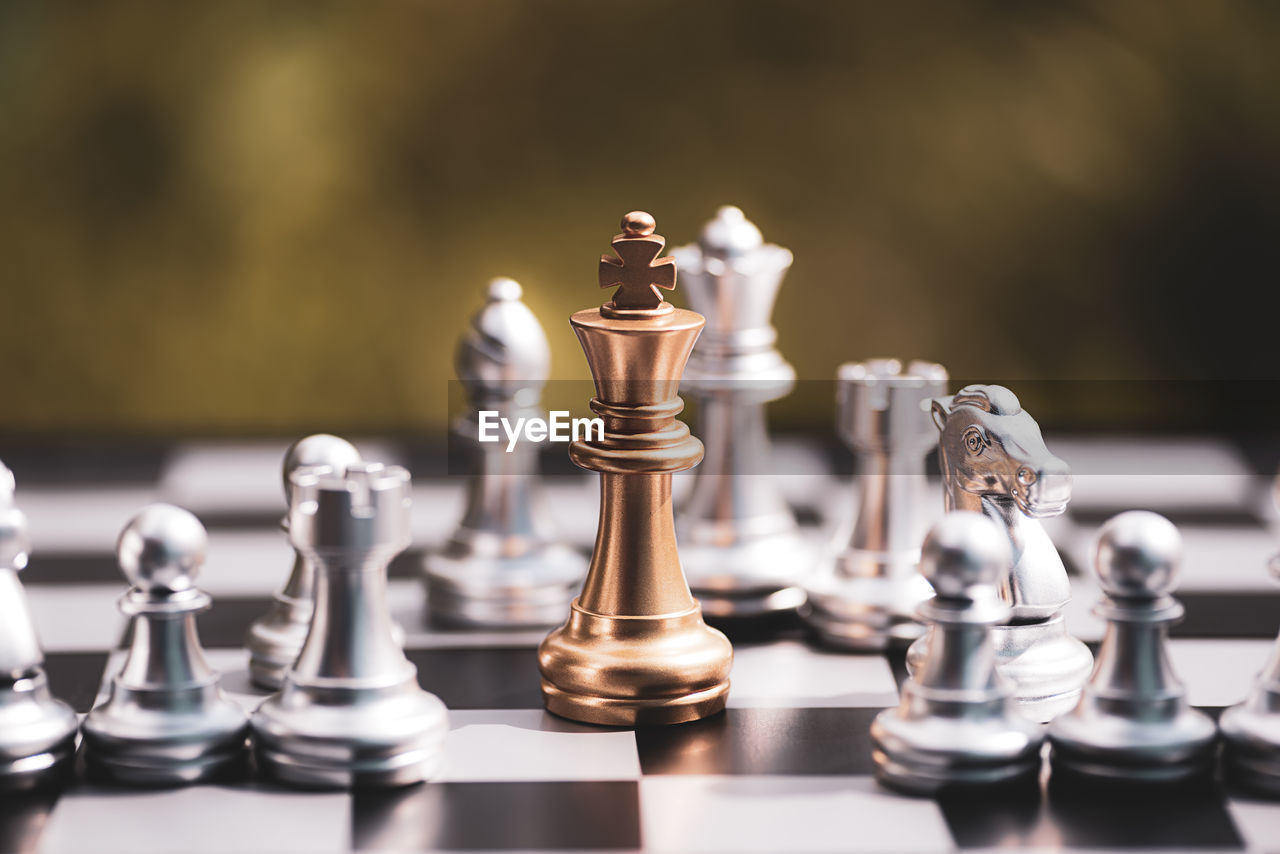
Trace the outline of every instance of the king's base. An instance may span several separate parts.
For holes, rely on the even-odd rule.
[[[795,615],[805,600],[804,590],[795,586],[766,589],[757,588],[740,592],[736,592],[700,587],[691,587],[692,592],[699,601],[706,617],[712,620],[748,620]]]
[[[68,777],[73,765],[75,736],[79,722],[71,707],[51,696],[45,674],[39,671],[15,680],[0,682],[0,791],[24,791],[58,784]]]
[[[879,714],[871,727],[872,753],[875,777],[885,785],[910,794],[933,795],[948,791],[978,788],[1032,786],[1038,781],[1042,764],[1041,753],[1043,737],[1038,726],[1014,714],[1006,717],[996,716],[986,721],[953,711],[950,717],[943,708],[919,718],[903,718],[898,707]],[[921,699],[917,704],[946,706]]]
[[[440,772],[443,741],[448,729],[448,714],[440,699],[418,687],[414,668],[406,662],[406,677],[381,688],[326,688],[296,685],[288,681],[281,693],[269,697],[252,716],[254,750],[260,772],[271,778],[298,787],[324,789],[402,786],[430,780]]]
[[[1081,690],[1093,669],[1093,657],[1087,646],[1067,633],[1063,619],[1060,615],[1041,622],[992,626],[991,637],[997,656],[997,666],[1000,674],[1012,683],[1020,712],[1029,719],[1041,723],[1046,723],[1074,708],[1081,696]],[[912,645],[907,654],[908,671],[914,673],[926,654],[928,639],[927,635]]]
[[[757,536],[740,533],[741,539],[729,545],[715,545],[704,541],[719,532],[719,527],[705,526],[701,528],[688,524],[684,528],[678,527],[681,536],[680,561],[692,592],[699,601],[706,618],[716,620],[753,619],[794,614],[805,601],[805,594],[800,585],[802,570],[810,565],[818,549],[818,542],[793,528]]]
[[[931,586],[915,567],[919,555],[906,557],[851,549],[819,568],[806,583],[807,600],[800,612],[808,628],[822,644],[839,649],[855,651],[881,651],[890,647],[908,644],[923,636],[925,629],[915,618],[917,608],[933,594]]]
[[[575,600],[567,624],[549,634],[539,647],[539,668],[542,675],[542,692],[547,711],[572,720],[601,725],[632,726],[682,723],[722,712],[727,698],[733,649],[724,634],[704,624],[698,605],[682,613],[650,617],[600,615],[583,610]]]
[[[558,624],[581,587],[586,570],[586,560],[581,554],[564,546],[548,546],[515,558],[473,556],[463,559],[440,554],[429,555],[425,563],[426,606],[429,622],[440,626],[462,628],[498,628],[549,627]]]

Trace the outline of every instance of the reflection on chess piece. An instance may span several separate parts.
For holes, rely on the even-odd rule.
[[[142,509],[121,532],[118,545],[119,565],[131,588],[120,600],[120,610],[131,618],[131,643],[123,666],[111,679],[108,697],[88,714],[83,726],[86,769],[92,777],[134,785],[177,785],[226,777],[246,769],[248,721],[245,711],[222,693],[219,673],[207,663],[197,634],[196,615],[212,606],[210,596],[194,586],[208,547],[205,528],[193,514],[172,505],[154,504]]]
[[[1100,529],[1095,548],[1095,567],[1105,597],[1095,612],[1108,621],[1096,666],[1075,710],[1056,718],[1049,729],[1054,776],[1134,782],[1164,783],[1205,780],[1212,770],[1217,731],[1213,720],[1188,705],[1185,688],[1172,670],[1165,650],[1168,627],[1182,617],[1184,607],[1170,595],[1176,587],[1182,548],[1178,529],[1165,517],[1146,511],[1129,511],[1113,517]]]
[[[14,504],[14,479],[9,469],[0,462],[0,791],[21,790],[58,782],[70,774],[78,720],[71,708],[51,695],[44,668],[44,659],[18,572],[26,566],[30,546],[25,515]]]
[[[1226,710],[1222,715],[1219,722],[1224,741],[1224,766],[1229,778],[1253,790],[1280,798],[1280,638],[1278,638],[1266,666],[1258,676],[1248,697],[1241,703]],[[1275,579],[1280,580],[1280,553],[1269,561],[1269,570]],[[1280,505],[1280,476],[1274,483],[1274,495]]]
[[[918,639],[924,629],[915,619],[916,608],[933,593],[918,569],[924,529],[925,461],[937,438],[926,407],[930,399],[946,393],[947,371],[939,364],[915,361],[905,367],[894,358],[843,364],[837,374],[839,432],[857,456],[855,520],[839,551],[819,565],[807,584],[806,621],[825,643],[853,649],[880,650],[892,642]]]
[[[681,558],[689,584],[708,617],[747,617],[796,609],[804,599],[798,581],[814,545],[802,534],[768,467],[772,458],[764,404],[787,395],[795,384],[795,371],[774,347],[777,333],[770,320],[778,289],[793,260],[789,250],[763,241],[760,231],[735,207],[722,207],[705,228],[698,243],[672,250],[690,307],[707,319],[683,376],[681,389],[699,401],[698,429],[707,454],[694,473],[690,493],[675,517]]]
[[[931,794],[945,789],[1036,781],[1041,765],[1042,728],[1019,713],[1010,685],[998,675],[991,627],[1007,619],[1010,609],[997,590],[1009,570],[1012,556],[1003,529],[980,514],[958,510],[946,515],[925,538],[920,568],[937,592],[919,608],[919,617],[933,628],[923,642],[925,651],[913,675],[902,685],[900,704],[877,715],[871,730],[876,777],[883,783],[912,793]]]
[[[683,575],[677,551],[671,500],[671,473],[694,467],[702,457],[702,445],[676,417],[683,405],[677,394],[681,373],[704,322],[700,315],[665,303],[658,288],[674,288],[676,270],[670,258],[656,259],[664,244],[648,214],[636,211],[626,216],[612,244],[617,256],[600,259],[600,286],[618,286],[611,303],[575,313],[570,321],[588,359],[597,391],[590,407],[605,423],[604,439],[573,442],[569,455],[577,465],[600,473],[602,503],[597,539],[582,592],[572,605],[567,623],[550,634],[538,648],[544,703],[554,714],[591,723],[626,726],[683,722],[720,712],[725,704],[733,649],[723,634],[707,626]]]
[[[468,394],[468,413],[454,424],[455,435],[472,450],[477,469],[469,481],[465,516],[444,548],[427,556],[424,565],[428,612],[432,621],[447,625],[501,627],[554,625],[562,618],[585,576],[586,559],[575,550],[555,540],[546,509],[536,486],[537,444],[519,441],[509,450],[505,442],[479,444],[478,413],[488,410],[515,423],[517,418],[542,417],[538,399],[549,372],[550,350],[539,322],[521,300],[521,285],[510,279],[495,279],[489,285],[487,305],[475,316],[458,346],[454,367]]]
[[[285,672],[296,660],[306,638],[313,610],[316,570],[307,561],[301,552],[296,549],[292,570],[283,589],[276,593],[268,611],[251,625],[245,642],[250,653],[250,676],[256,685],[275,690],[282,684]],[[283,479],[286,502],[289,498],[292,473],[303,466],[323,465],[342,469],[361,460],[355,445],[339,437],[326,434],[317,434],[301,439],[288,449],[283,464]],[[287,513],[280,526],[287,531]]]
[[[1005,529],[1013,550],[1014,566],[1000,592],[1013,608],[1009,622],[992,630],[1002,675],[1013,683],[1024,714],[1043,723],[1074,706],[1093,665],[1088,647],[1067,633],[1061,611],[1070,600],[1070,585],[1062,560],[1039,520],[1064,513],[1071,495],[1072,479],[1068,465],[1047,450],[1038,426],[1007,387],[971,384],[950,398],[935,399],[931,413],[940,432],[939,450],[946,510],[980,511]],[[915,668],[924,651],[919,641],[909,650],[908,665]]]
[[[419,687],[416,670],[396,640],[386,598],[388,563],[410,544],[410,478],[406,469],[358,462],[341,471],[326,467],[305,467],[293,473],[289,521],[290,540],[316,568],[315,607],[305,645],[293,667],[287,671],[281,691],[266,699],[251,718],[258,767],[271,778],[305,787],[397,786],[421,782],[437,774],[441,759],[441,745],[448,728],[446,708],[438,698]]]

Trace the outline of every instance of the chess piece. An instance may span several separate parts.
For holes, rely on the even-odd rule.
[[[983,513],[1005,529],[1013,549],[1014,565],[1000,591],[1012,608],[1010,621],[992,630],[1001,673],[1013,683],[1024,715],[1044,723],[1074,706],[1092,667],[1092,655],[1084,644],[1067,633],[1062,612],[1070,597],[1070,585],[1062,559],[1039,520],[1064,513],[1071,495],[1072,479],[1068,465],[1047,450],[1037,424],[1009,389],[993,385],[969,385],[952,397],[933,400],[932,416],[940,432],[939,449],[946,511],[961,509]],[[924,650],[919,641],[909,650],[908,665],[914,668]]]
[[[953,788],[1036,781],[1040,769],[1041,727],[1020,714],[1010,686],[998,673],[990,628],[1008,618],[1010,609],[997,590],[1012,565],[1008,540],[1000,527],[979,513],[957,511],[947,514],[925,538],[920,568],[937,593],[919,607],[919,617],[933,628],[923,641],[926,650],[913,675],[903,683],[899,705],[878,714],[871,729],[875,775],[884,784],[912,793],[929,794]]]
[[[840,551],[821,563],[808,582],[805,621],[825,643],[852,649],[880,650],[892,642],[916,640],[924,631],[914,616],[919,605],[933,593],[918,569],[924,527],[925,461],[937,438],[926,407],[930,399],[946,393],[947,371],[939,364],[915,361],[905,367],[896,359],[880,359],[841,365],[837,375],[839,432],[857,457],[855,521]]]
[[[1223,757],[1226,774],[1231,780],[1255,791],[1274,796],[1280,796],[1280,638],[1278,638],[1271,656],[1245,700],[1223,712],[1219,724],[1224,743]],[[1280,581],[1280,553],[1269,561],[1269,570],[1273,577]],[[1275,482],[1275,496],[1280,505],[1280,476]]]
[[[418,686],[416,669],[395,639],[386,599],[388,563],[410,543],[410,476],[404,468],[354,462],[343,471],[328,467],[303,467],[292,474],[289,523],[290,540],[316,569],[315,606],[306,642],[294,666],[286,672],[282,690],[266,699],[251,718],[258,767],[269,776],[292,785],[317,788],[407,785],[431,778],[440,768],[442,740],[448,728],[446,708],[438,698]]]
[[[477,470],[469,480],[465,517],[442,550],[428,554],[424,563],[428,615],[435,622],[446,625],[486,627],[552,626],[562,618],[586,574],[586,559],[575,550],[556,541],[536,483],[537,445],[527,442],[482,444],[477,441],[479,412],[488,411],[515,424],[517,418],[542,417],[537,400],[549,373],[550,351],[540,323],[521,300],[521,285],[510,279],[495,279],[489,285],[487,305],[475,316],[459,344],[455,361],[456,373],[467,391],[469,411],[454,424],[455,435],[472,448]]]
[[[25,515],[13,504],[14,480],[11,471],[0,462],[0,791],[24,790],[58,782],[67,776],[72,764],[78,720],[72,709],[50,693],[41,649],[19,573],[26,566],[30,546]]]
[[[1171,521],[1149,511],[1129,511],[1113,517],[1100,530],[1094,552],[1096,571],[1105,597],[1094,612],[1108,621],[1094,671],[1076,708],[1056,718],[1049,728],[1052,764],[1055,776],[1131,782],[1181,782],[1207,778],[1213,765],[1216,731],[1213,720],[1189,706],[1184,688],[1169,664],[1166,649],[1167,627],[1181,618],[1184,608],[1170,595],[1175,588],[1181,554],[1181,537]]]
[[[275,594],[267,612],[252,624],[247,634],[246,645],[250,654],[250,676],[255,685],[277,691],[282,684],[285,671],[295,662],[306,638],[313,610],[316,570],[307,561],[301,552],[295,549],[294,564],[285,586]],[[349,442],[334,435],[318,434],[300,439],[287,450],[283,466],[283,479],[286,502],[291,489],[290,475],[302,466],[323,465],[341,469],[360,461],[359,451]],[[281,527],[287,532],[288,514],[281,521]]]
[[[623,726],[677,723],[711,715],[725,708],[732,649],[725,635],[704,624],[700,607],[689,591],[678,557],[671,505],[671,473],[696,466],[704,449],[676,417],[684,405],[677,395],[681,373],[704,322],[700,315],[665,303],[658,288],[674,288],[676,270],[670,258],[656,259],[664,244],[647,212],[628,213],[612,243],[618,258],[601,257],[600,286],[619,286],[609,304],[575,313],[570,320],[591,366],[596,392],[590,408],[605,421],[604,438],[572,442],[569,456],[579,466],[600,473],[602,499],[598,535],[582,592],[571,606],[568,623],[550,633],[538,649],[545,707],[557,715],[591,723]]]
[[[117,546],[119,567],[132,588],[120,599],[119,609],[131,618],[129,651],[121,668],[111,679],[108,696],[89,713],[82,728],[86,769],[92,777],[134,785],[179,785],[229,776],[244,769],[247,758],[248,718],[243,709],[223,694],[219,674],[207,662],[197,634],[196,615],[212,606],[210,596],[195,586],[207,547],[207,533],[197,518],[186,510],[167,504],[153,504],[140,511],[123,529]]]
[[[800,533],[793,514],[766,467],[772,458],[764,404],[787,395],[795,384],[795,370],[774,347],[776,332],[770,321],[777,292],[793,258],[789,250],[763,241],[760,231],[735,207],[722,207],[704,229],[697,244],[671,250],[691,309],[704,316],[707,322],[684,371],[681,389],[698,400],[698,429],[707,453],[693,474],[690,492],[675,516],[681,561],[691,588],[708,617],[749,617],[796,610],[805,596],[797,581],[809,562],[804,555],[814,551],[812,543]]]

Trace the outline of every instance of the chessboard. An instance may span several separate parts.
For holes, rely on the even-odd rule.
[[[395,560],[389,596],[422,685],[445,700],[452,717],[440,780],[400,790],[307,793],[254,781],[164,790],[111,788],[77,782],[62,791],[0,798],[0,852],[609,851],[700,852],[934,851],[989,848],[1068,850],[1111,849],[1280,850],[1280,806],[1221,786],[1195,793],[1064,795],[1047,786],[1027,797],[914,799],[880,788],[872,778],[868,727],[877,711],[896,702],[902,662],[891,656],[846,654],[814,648],[795,625],[737,636],[729,707],[722,715],[689,724],[631,730],[585,726],[552,717],[541,709],[534,648],[545,632],[442,631],[425,627],[418,569],[422,553],[447,537],[461,510],[465,480],[427,449],[355,438],[366,458],[406,464],[414,471],[414,548]],[[88,452],[80,449],[7,449],[3,457],[18,479],[17,501],[30,519],[34,551],[23,577],[42,639],[53,691],[85,714],[120,658],[126,625],[115,604],[125,588],[112,554],[119,529],[138,508],[157,499],[178,504],[198,514],[210,531],[209,556],[200,581],[215,603],[199,620],[201,638],[230,695],[250,708],[264,696],[247,682],[244,633],[288,574],[292,554],[278,526],[284,507],[279,472],[285,442],[223,443]],[[1195,705],[1214,713],[1243,698],[1280,629],[1280,590],[1274,589],[1265,564],[1277,547],[1270,492],[1274,463],[1228,441],[1192,438],[1050,437],[1047,444],[1076,471],[1076,492],[1068,513],[1050,526],[1075,578],[1068,628],[1089,643],[1100,639],[1089,554],[1093,532],[1111,513],[1139,507],[1164,513],[1180,526],[1187,549],[1180,590],[1187,618],[1172,630],[1170,656]],[[832,536],[851,517],[851,489],[826,445],[782,440],[776,444],[777,477],[816,541]],[[564,537],[586,550],[594,535],[598,497],[593,475],[556,470],[543,484]],[[927,513],[941,513],[937,490]]]

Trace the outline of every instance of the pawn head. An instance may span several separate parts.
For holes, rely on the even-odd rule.
[[[1103,589],[1109,596],[1155,598],[1170,594],[1176,585],[1182,550],[1181,537],[1176,527],[1166,518],[1151,511],[1127,511],[1111,518],[1100,528],[1094,551],[1095,567]]]
[[[149,593],[156,590],[177,592],[192,588],[206,555],[207,533],[199,520],[187,510],[169,504],[152,504],[139,511],[122,530],[117,546],[119,565],[128,582],[135,588]]]
[[[979,587],[995,588],[1009,571],[1012,564],[1012,551],[1007,534],[995,523],[980,513],[965,511],[955,511],[945,515],[929,532],[922,547],[921,572],[929,580],[938,596],[944,598],[973,598],[972,590]]]
[[[291,475],[301,468],[311,466],[325,466],[339,472],[344,471],[347,467],[361,462],[360,453],[352,443],[340,437],[329,434],[315,434],[299,440],[288,449],[283,464],[283,479],[286,498],[292,494]]]

